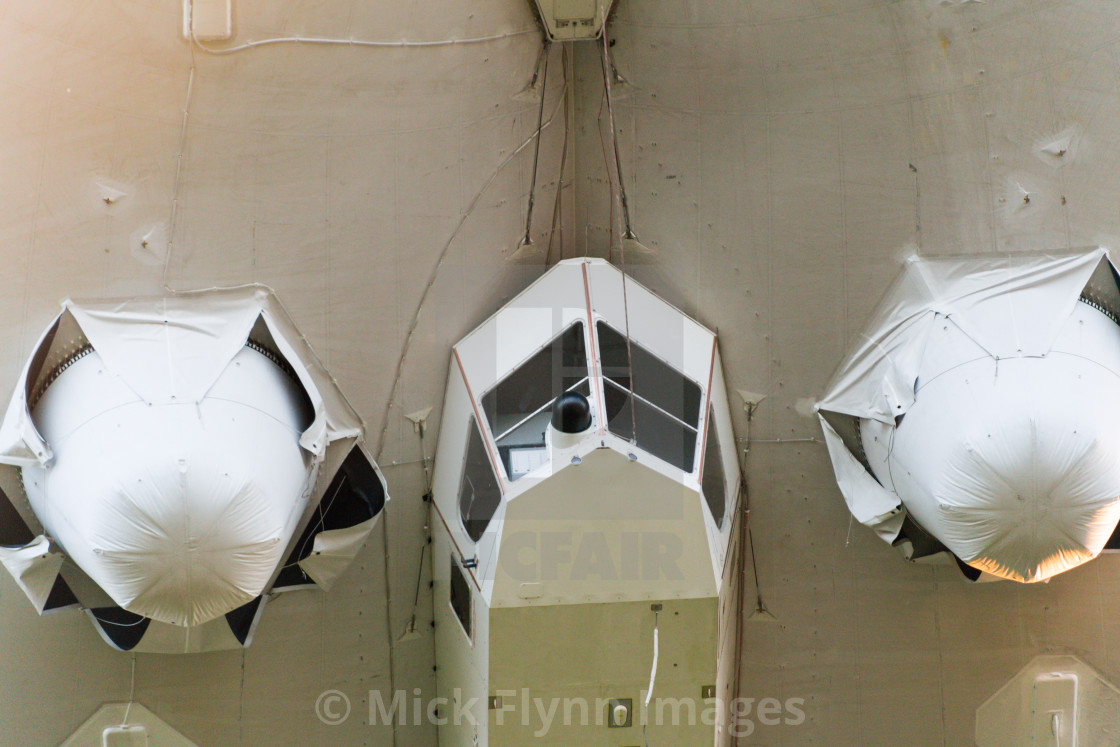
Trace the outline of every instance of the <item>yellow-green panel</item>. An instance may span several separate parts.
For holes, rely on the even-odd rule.
[[[643,715],[642,704],[649,681],[653,655],[654,614],[648,601],[491,609],[490,696],[501,699],[489,712],[490,747],[511,747],[543,743],[557,747],[625,747],[641,745],[643,719],[650,743],[683,746],[714,744],[716,701],[704,698],[703,688],[716,683],[717,599],[666,600],[658,616],[659,652],[656,679],[649,708]],[[610,699],[632,700],[631,727],[607,727]]]

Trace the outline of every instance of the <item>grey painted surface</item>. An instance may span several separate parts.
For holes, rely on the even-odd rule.
[[[199,52],[179,180],[175,178],[191,53],[178,34],[178,4],[151,0],[45,0],[0,8],[0,382],[9,385],[60,297],[158,292],[164,271],[158,258],[134,256],[128,239],[178,208],[167,281],[174,289],[258,281],[272,285],[377,437],[402,344],[433,265],[480,188],[487,188],[454,240],[420,318],[388,425],[382,460],[393,496],[387,514],[393,637],[408,621],[424,533],[423,478],[416,463],[421,444],[400,413],[441,404],[449,346],[539,273],[544,251],[511,261],[523,224],[533,148],[494,171],[535,128],[535,103],[512,98],[530,78],[538,41],[534,33],[480,45],[415,49],[275,46],[218,58]],[[958,3],[929,0],[622,0],[613,33],[622,86],[616,115],[635,228],[654,257],[629,257],[639,280],[719,332],[729,386],[767,393],[750,430],[759,439],[819,436],[816,424],[796,412],[798,400],[817,395],[906,253],[1014,251],[1112,242],[1119,235],[1117,10],[1101,0]],[[755,537],[764,596],[780,623],[745,627],[744,697],[805,698],[805,724],[757,728],[743,744],[969,744],[975,708],[1036,652],[1070,648],[1107,676],[1120,681],[1120,652],[1110,621],[1120,609],[1119,558],[1105,557],[1043,585],[966,587],[951,568],[908,567],[866,529],[850,525],[822,445],[758,443],[748,456]],[[392,744],[392,729],[364,724],[369,688],[433,689],[431,635],[392,647],[396,683],[390,685],[381,535],[330,594],[291,593],[271,604],[247,653],[137,659],[137,699],[199,744]],[[37,619],[14,585],[0,580],[0,716],[5,744],[56,744],[106,700],[127,698],[129,657],[111,652],[75,612]],[[533,27],[528,2],[371,3],[235,0],[237,41],[296,34],[371,39],[462,38]],[[600,108],[598,49],[574,49],[571,140],[564,197],[564,254],[605,255],[610,210],[596,119]],[[535,228],[537,247],[547,244],[563,137],[562,107],[542,142]],[[330,687],[351,696],[353,713],[343,726],[325,727],[314,717],[315,698]],[[1043,155],[1037,146],[1067,129],[1076,135],[1062,158]],[[98,177],[126,185],[128,196],[108,206],[95,194]],[[432,745],[434,729],[399,728],[397,745]],[[559,100],[560,54],[553,51],[546,118]],[[423,582],[420,629],[432,616]]]

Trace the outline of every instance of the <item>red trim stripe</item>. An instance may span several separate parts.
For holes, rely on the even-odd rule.
[[[706,442],[711,426],[709,422],[709,417],[711,414],[711,389],[714,376],[714,365],[717,354],[717,338],[713,337],[712,351],[707,388],[705,392],[705,403],[703,413],[705,427],[701,440],[700,458],[697,473],[698,479],[702,480],[704,461],[706,453]]]
[[[500,491],[503,496],[506,492],[506,486],[504,476],[504,472],[491,447],[490,440],[485,437],[488,427],[484,430],[484,421],[474,397],[462,363],[456,348],[453,348],[453,354],[459,370],[476,418],[477,427],[483,435],[483,439],[493,471],[498,481]]]
[[[598,343],[596,331],[593,322],[592,308],[590,296],[589,281],[586,261],[581,264],[583,279],[587,317],[588,332],[590,344],[591,370],[589,374],[593,373],[594,389],[596,397],[598,418],[598,433],[601,437],[605,432],[605,405],[603,401],[602,386],[602,372],[599,367],[597,348]]]

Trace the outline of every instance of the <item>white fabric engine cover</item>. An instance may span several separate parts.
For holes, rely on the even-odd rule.
[[[1120,329],[1114,320],[1078,299],[1084,293],[1117,306],[1116,278],[1103,249],[1055,256],[1035,255],[933,259],[912,258],[872,318],[860,344],[840,368],[818,408],[839,485],[854,516],[891,542],[897,535],[907,514],[964,562],[990,575],[1025,582],[1043,581],[1098,555],[1120,519]],[[859,418],[859,436],[871,474],[825,417],[828,413]]]
[[[869,419],[862,423],[861,433],[869,464],[881,483],[893,489],[916,521],[966,563],[992,575],[1025,582],[1041,581],[1099,555],[1120,518],[1120,331],[1112,320],[1086,304],[1078,304],[1047,357],[994,360],[943,316],[928,338],[914,403],[898,426],[891,428]]]
[[[61,311],[42,334],[21,371],[0,427],[0,494],[39,541],[7,551],[3,560],[39,611],[75,603],[88,610],[103,638],[116,648],[151,653],[182,653],[247,647],[270,592],[300,588],[292,583],[276,584],[326,492],[351,454],[367,461],[386,501],[384,478],[362,447],[363,424],[273,293],[262,285],[155,296],[63,302]],[[371,506],[373,516],[347,532],[347,545],[334,547],[312,577],[321,588],[331,585],[372,529],[381,506]],[[97,615],[96,609],[116,606],[145,618],[137,636],[120,636],[121,624]],[[262,600],[235,621],[224,615],[257,599]]]
[[[311,456],[300,449],[299,439],[310,418],[304,394],[292,378],[258,351],[242,347],[199,401],[176,402],[174,397],[147,403],[93,351],[72,364],[47,388],[31,415],[54,454],[50,467],[24,466],[24,485],[35,514],[68,555],[124,609],[166,623],[193,627],[233,610],[262,594],[305,509],[313,473]]]
[[[62,554],[55,552],[51,552],[50,541],[46,536],[40,535],[23,547],[0,547],[0,562],[32,602],[37,612],[42,613],[63,562]]]

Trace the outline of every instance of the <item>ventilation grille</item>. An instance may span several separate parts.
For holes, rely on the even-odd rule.
[[[848,450],[862,465],[869,474],[877,480],[874,472],[871,467],[863,445],[861,421],[859,417],[823,410],[821,410],[821,414],[841,439]]]
[[[1080,296],[1081,301],[1103,313],[1115,323],[1120,325],[1120,281],[1108,260],[1102,259],[1090,277]]]
[[[69,345],[70,349],[59,362],[37,381],[28,402],[28,409],[33,410],[37,405],[48,388],[70,367],[79,360],[95,351],[92,345],[83,340]],[[288,376],[296,385],[300,384],[298,377],[288,362],[276,351],[259,342],[250,339],[246,342],[245,347],[255,351],[269,360]]]
[[[60,362],[51,369],[46,375],[41,377],[34,388],[28,403],[29,410],[35,408],[45,392],[61,374],[76,362],[94,351],[93,347],[87,341],[68,351]]]
[[[1089,306],[1099,311],[1110,319],[1120,327],[1120,310],[1108,303],[1098,296],[1090,295],[1090,289],[1088,286],[1084,293],[1080,296],[1079,300]]]
[[[277,351],[263,343],[257,340],[249,339],[244,346],[259,353],[269,360],[286,374],[295,384],[301,384],[294,370],[285,358]]]

